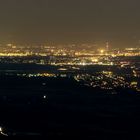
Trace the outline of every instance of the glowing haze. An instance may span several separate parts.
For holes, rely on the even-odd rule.
[[[113,46],[118,47],[134,46],[139,44],[140,36],[140,7],[139,9],[140,1],[138,0],[0,0],[0,42],[3,43],[9,42],[22,43],[30,43],[28,44],[37,43],[81,43],[85,42],[90,43],[103,43],[107,41],[111,43]]]

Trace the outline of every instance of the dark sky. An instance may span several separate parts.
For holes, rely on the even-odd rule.
[[[44,42],[53,43],[64,43],[97,42],[95,43],[111,42],[113,46],[129,46],[137,44],[140,39],[140,0],[0,0],[0,40],[3,44],[3,42],[28,43],[40,43]]]

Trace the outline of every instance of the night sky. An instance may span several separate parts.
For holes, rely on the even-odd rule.
[[[119,47],[134,46],[138,44],[140,39],[140,0],[0,0],[0,42],[3,43],[15,42],[16,43],[27,43],[31,44],[36,43],[94,43],[99,43],[109,42],[115,47]]]

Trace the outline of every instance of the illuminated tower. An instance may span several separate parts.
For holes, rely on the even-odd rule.
[[[106,50],[108,53],[109,49],[109,43],[107,41],[106,46]]]

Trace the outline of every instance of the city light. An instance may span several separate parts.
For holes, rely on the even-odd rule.
[[[136,64],[132,61],[131,62],[129,56],[133,57],[140,56],[140,48],[125,48],[120,50],[118,49],[113,49],[106,47],[109,49],[96,49],[89,45],[83,45],[76,47],[76,45],[69,47],[67,45],[57,46],[49,46],[45,45],[40,47],[36,46],[28,47],[30,46],[21,46],[10,44],[9,45],[0,47],[0,62],[7,64],[11,63],[12,64],[31,64],[39,66],[48,67],[53,67],[52,70],[41,72],[33,72],[35,73],[30,72],[24,73],[21,72],[17,73],[17,76],[24,77],[32,78],[43,77],[63,77],[63,78],[72,76],[78,82],[85,81],[86,85],[90,86],[94,88],[99,87],[103,89],[113,89],[117,87],[123,87],[132,88],[139,91],[139,84],[135,81],[131,81],[127,82],[127,76],[131,76],[136,78],[140,78],[140,70],[137,66],[139,62],[135,62]],[[94,74],[85,73],[86,69],[86,66],[99,66],[108,67],[110,70],[104,70]],[[131,68],[132,75],[123,73],[123,75],[119,75],[112,71],[111,72],[112,66],[120,70],[124,69]],[[6,74],[10,76],[12,71],[8,72],[7,70]],[[46,86],[46,82],[41,85]],[[88,46],[88,50],[84,48]],[[122,58],[123,55],[123,60]],[[13,73],[14,75],[14,70]]]
[[[0,129],[0,133],[3,131],[1,126]]]
[[[104,50],[100,50],[100,53],[103,54],[104,52]]]

